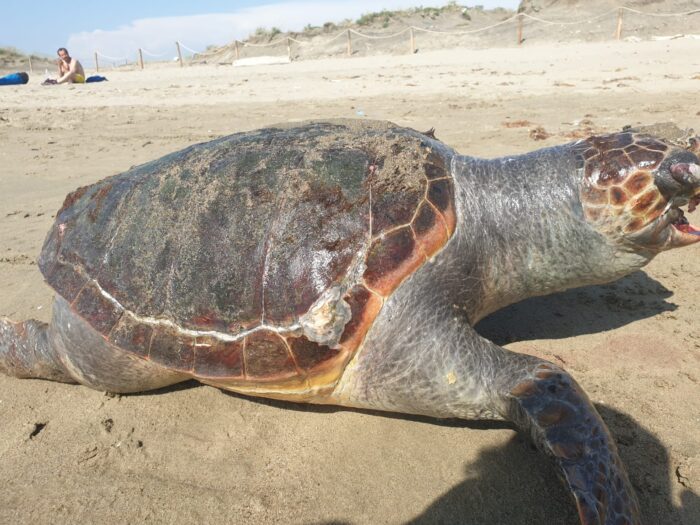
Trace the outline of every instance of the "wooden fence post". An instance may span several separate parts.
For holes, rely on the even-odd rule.
[[[239,41],[237,40],[235,40],[235,57],[237,61],[239,58]]]
[[[291,45],[291,41],[290,37],[287,37],[287,44],[288,58],[291,63],[292,60]]]
[[[517,35],[517,41],[518,45],[521,45],[523,41],[523,14],[519,12],[518,16]]]
[[[144,64],[142,50],[140,47],[138,50],[139,57],[139,61],[140,69],[143,70],[144,68]]]
[[[33,70],[32,65],[31,56],[32,55],[28,56],[29,66],[29,70],[30,74],[33,74]]]
[[[352,54],[351,35],[349,28],[347,31],[347,56],[351,56]]]
[[[616,34],[616,39],[619,40],[621,39],[622,25],[623,13],[623,9],[619,8],[618,12],[618,16]]]
[[[99,69],[98,56],[97,52],[94,52],[94,56],[95,66],[96,72],[99,73]]]
[[[414,30],[412,26],[410,29],[410,46],[411,54],[415,54],[416,50],[415,45],[415,39]]]
[[[178,57],[180,63],[180,67],[183,67],[183,61],[181,52],[180,45],[179,41],[176,41],[176,45],[177,49]]]

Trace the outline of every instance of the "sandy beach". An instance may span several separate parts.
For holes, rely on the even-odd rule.
[[[0,523],[61,523],[439,524],[577,524],[574,506],[550,463],[506,423],[443,421],[249,399],[192,382],[150,394],[114,396],[79,386],[0,377]],[[197,142],[277,123],[336,117],[383,119],[420,130],[435,128],[437,137],[464,154],[489,157],[524,152],[597,133],[664,122],[700,131],[700,41],[683,38],[665,41],[534,44],[516,48],[434,50],[410,55],[334,58],[252,67],[148,65],[145,70],[101,70],[110,81],[91,85],[41,86],[38,74],[27,85],[0,89],[0,316],[49,320],[53,293],[44,282],[35,262],[54,216],[69,191]],[[566,367],[587,391],[611,429],[640,499],[646,524],[700,524],[700,337],[697,280],[700,276],[700,248],[695,246],[662,254],[643,270],[613,284],[577,289],[511,306],[480,323],[480,333],[513,350],[539,355]],[[700,210],[688,218],[699,225]]]

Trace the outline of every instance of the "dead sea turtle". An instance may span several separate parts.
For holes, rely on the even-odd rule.
[[[479,336],[471,326],[487,314],[526,297],[617,279],[646,265],[659,251],[700,242],[700,231],[688,224],[680,207],[700,201],[700,165],[694,153],[650,137],[629,132],[599,136],[527,154],[486,160],[460,155],[431,136],[383,122],[336,121],[277,127],[234,135],[191,147],[73,192],[65,199],[39,258],[40,269],[56,293],[52,323],[0,321],[0,368],[10,375],[73,382],[112,392],[140,392],[191,379],[249,395],[443,417],[507,419],[531,436],[537,446],[553,458],[575,500],[582,523],[639,523],[638,504],[607,428],[585,394],[568,373],[550,362],[508,351]]]

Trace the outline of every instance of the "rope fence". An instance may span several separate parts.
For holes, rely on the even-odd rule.
[[[237,39],[233,41],[233,62],[240,60],[242,48],[249,48],[259,50],[286,45],[288,61],[292,61],[293,44],[298,46],[300,52],[305,46],[328,47],[345,37],[345,45],[340,44],[348,57],[353,55],[353,39],[362,39],[368,42],[380,40],[397,39],[408,33],[408,50],[412,53],[416,53],[416,33],[459,36],[474,35],[511,24],[515,24],[516,44],[521,46],[524,41],[525,21],[546,26],[575,27],[606,19],[613,20],[612,16],[616,15],[616,26],[612,36],[617,40],[622,40],[624,13],[648,17],[662,18],[685,17],[700,13],[700,8],[678,13],[659,13],[644,11],[625,6],[621,6],[589,18],[570,21],[550,20],[522,12],[495,23],[475,29],[446,31],[414,26],[410,26],[391,34],[366,34],[351,28],[346,29],[323,41],[305,41],[289,36],[279,38],[266,43],[245,42]],[[110,62],[113,66],[129,64],[129,57],[115,57],[94,51],[95,71],[100,72],[100,58]],[[184,64],[182,48],[192,54],[190,60],[196,57],[205,58],[208,53],[195,50],[176,40],[175,44],[176,58],[182,68]],[[168,53],[153,53],[140,47],[137,51],[137,62],[141,70],[145,68],[144,55],[153,59],[168,57]],[[209,54],[217,54],[216,50]]]
[[[104,54],[98,51],[94,51],[94,59],[95,69],[99,74],[100,68],[100,58],[105,59],[111,63],[112,67],[116,67],[118,65],[129,65],[129,57],[115,57]],[[167,57],[169,53],[163,53],[159,54],[153,53],[143,48],[139,48],[137,51],[137,62],[139,65],[140,69],[144,69],[145,65],[144,59],[144,55],[150,58],[157,59]],[[177,59],[181,67],[184,66],[184,62],[181,50],[181,47],[192,54],[192,58],[203,53],[193,49],[178,41],[175,42],[177,55]]]
[[[656,13],[642,11],[625,6],[621,6],[589,18],[570,21],[549,20],[526,13],[517,13],[510,17],[495,23],[475,29],[446,31],[414,26],[410,26],[392,34],[380,35],[363,33],[351,28],[344,30],[324,41],[302,41],[292,37],[282,37],[264,44],[245,42],[238,40],[234,40],[235,60],[240,59],[240,48],[265,48],[279,46],[286,43],[288,50],[288,59],[292,61],[291,48],[291,43],[297,44],[300,48],[311,45],[319,47],[326,46],[345,36],[346,42],[346,54],[350,57],[353,53],[353,37],[369,40],[387,40],[399,37],[407,33],[409,34],[409,49],[411,53],[416,53],[416,32],[437,35],[473,35],[514,23],[516,28],[516,43],[521,46],[524,41],[524,22],[528,21],[549,26],[581,26],[610,17],[617,14],[617,24],[613,36],[617,40],[622,40],[623,22],[623,15],[625,11],[638,15],[662,18],[684,17],[700,13],[700,8],[678,13]]]

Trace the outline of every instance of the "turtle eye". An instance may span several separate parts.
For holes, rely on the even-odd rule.
[[[684,186],[700,186],[700,166],[693,163],[674,163],[670,168],[671,175],[675,181]]]

